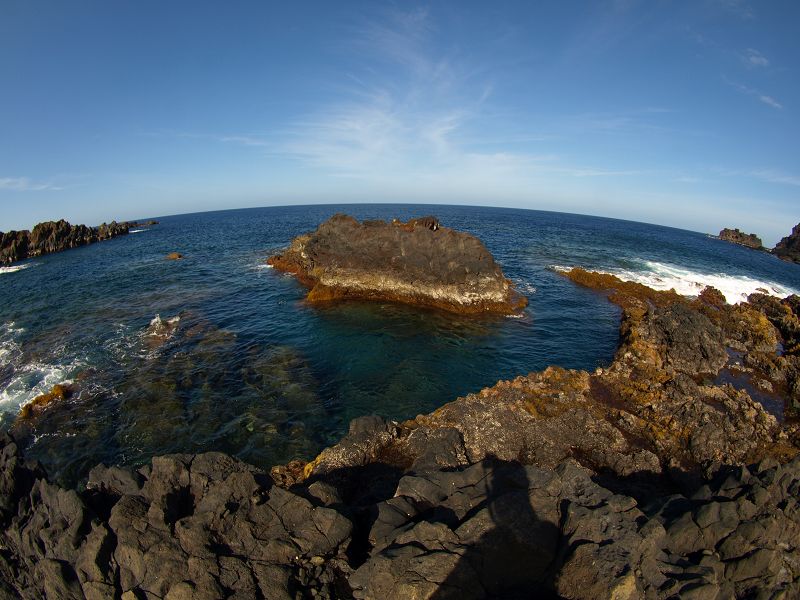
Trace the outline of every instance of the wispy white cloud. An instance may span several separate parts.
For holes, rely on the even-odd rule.
[[[752,88],[731,80],[723,76],[723,81],[741,93],[747,95],[755,97],[764,104],[776,109],[783,109],[783,105],[771,96],[767,95],[756,89]]]
[[[0,190],[19,191],[34,191],[59,190],[63,188],[61,188],[50,183],[35,182],[26,177],[0,177]]]
[[[748,0],[712,0],[712,3],[718,5],[728,12],[744,20],[754,19],[756,15],[754,10]]]
[[[778,109],[782,109],[783,105],[770,96],[762,94],[759,94],[758,97],[760,101],[774,108]]]
[[[512,134],[498,141],[496,116],[491,107],[493,87],[489,69],[470,61],[461,60],[458,54],[442,55],[432,51],[436,28],[426,10],[417,10],[409,13],[392,12],[379,22],[367,22],[350,34],[361,62],[345,79],[351,87],[343,90],[346,100],[322,106],[291,124],[275,151],[337,176],[384,183],[400,180],[411,180],[433,187],[442,185],[467,186],[473,183],[529,183],[544,176],[581,178],[627,176],[636,171],[599,168],[593,165],[574,164],[567,158],[548,153],[531,152],[530,148],[516,152],[490,152],[488,146],[516,143],[525,146],[552,139],[554,135],[526,129],[515,121]],[[635,117],[615,115],[596,115],[590,126],[601,131],[630,127]],[[667,109],[653,108],[646,111],[662,112]]]
[[[762,53],[757,50],[749,47],[741,58],[745,65],[749,67],[769,67],[770,62]]]
[[[771,183],[775,183],[796,186],[800,186],[800,176],[788,174],[778,170],[772,169],[762,169],[760,170],[755,170],[750,172],[750,175],[758,179]]]

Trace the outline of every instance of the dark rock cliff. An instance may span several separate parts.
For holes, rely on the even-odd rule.
[[[781,239],[773,250],[774,254],[784,260],[800,263],[800,223],[792,229],[792,231],[790,235]]]
[[[71,225],[63,219],[58,221],[50,221],[37,224],[32,231],[23,230],[4,233],[0,232],[0,265],[61,251],[127,234],[132,224],[112,222],[108,224],[104,223],[97,227],[88,227],[84,225]]]

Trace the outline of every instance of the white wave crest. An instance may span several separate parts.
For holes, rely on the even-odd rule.
[[[72,383],[71,377],[78,371],[85,368],[85,363],[79,359],[62,364],[51,364],[35,362],[17,366],[12,377],[8,383],[0,392],[0,424],[6,418],[15,416],[22,406],[42,394],[49,392],[54,385],[62,383]]]
[[[24,269],[28,268],[34,265],[36,263],[27,263],[23,264],[9,266],[0,267],[0,274],[10,273],[17,272]]]
[[[704,273],[681,266],[653,261],[644,261],[641,269],[634,270],[612,269],[605,270],[589,269],[602,273],[614,275],[625,281],[640,283],[656,290],[665,291],[673,289],[679,294],[687,296],[696,296],[707,286],[714,287],[724,295],[727,302],[732,304],[746,301],[749,294],[757,292],[779,297],[800,293],[796,289],[773,282],[740,275],[732,275],[725,273]],[[558,271],[567,271],[571,268],[553,265],[552,269]]]
[[[128,231],[128,233],[132,234],[134,233],[138,233],[148,231],[147,229],[133,229]]]

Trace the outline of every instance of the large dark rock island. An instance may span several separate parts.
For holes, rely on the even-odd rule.
[[[39,465],[26,463],[13,438],[0,437],[0,598],[139,598],[173,600],[184,598],[551,598],[629,600],[640,598],[800,598],[800,425],[794,416],[800,409],[800,299],[752,295],[747,303],[731,306],[711,287],[694,299],[621,281],[612,276],[574,269],[565,275],[577,284],[600,291],[621,308],[620,347],[611,365],[589,372],[550,367],[455,400],[431,413],[399,424],[374,416],[353,420],[348,436],[307,464],[298,460],[266,472],[218,453],[158,457],[138,469],[95,467],[83,491],[68,490],[50,483]]]
[[[97,227],[89,227],[85,225],[73,225],[62,219],[58,221],[48,221],[37,224],[32,230],[10,231],[6,233],[0,232],[0,265],[6,265],[29,258],[57,252],[113,238],[128,233],[130,229],[141,224],[128,222],[120,223],[113,221],[108,224],[104,223]],[[158,221],[150,221],[141,225],[156,225]]]
[[[292,273],[310,289],[308,300],[315,302],[343,299],[364,299],[401,302],[421,306],[434,307],[460,313],[492,313],[509,314],[523,309],[528,302],[504,276],[502,270],[482,243],[472,235],[443,227],[432,217],[413,219],[406,223],[377,221],[360,222],[349,216],[338,214],[321,224],[316,231],[296,237],[287,250],[268,259],[269,264],[282,271]]]
[[[800,223],[792,229],[792,231],[790,235],[781,239],[773,250],[772,252],[781,259],[796,263],[800,263]]]
[[[762,240],[756,234],[749,234],[742,232],[738,229],[734,229],[724,228],[719,235],[719,239],[739,244],[753,249],[762,250],[763,248]]]

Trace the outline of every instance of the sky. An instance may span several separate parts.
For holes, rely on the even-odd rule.
[[[771,246],[800,220],[800,34],[800,3],[795,1],[699,0],[684,1],[626,0],[587,2],[319,2],[108,0],[1,0],[0,5],[0,230],[29,228],[38,221],[61,218],[88,224],[209,210],[292,204],[383,202],[461,204],[517,207],[616,217],[709,232],[730,226],[757,233]]]

